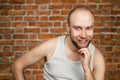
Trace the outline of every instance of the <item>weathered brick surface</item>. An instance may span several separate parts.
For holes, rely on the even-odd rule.
[[[94,31],[95,31],[94,39],[93,43],[102,51],[105,58],[106,65],[106,69],[105,80],[116,80],[120,79],[120,27],[120,0],[0,0],[0,80],[14,80],[12,74],[10,67],[11,63],[13,62],[19,57],[29,50],[30,50],[37,45],[46,40],[61,35],[66,34],[65,30],[67,15],[69,13],[70,9],[74,7],[79,5],[84,6],[86,6],[92,9],[95,15],[95,27]],[[27,80],[42,80],[43,69],[44,65],[44,58],[36,63],[27,68],[25,71],[26,76]]]

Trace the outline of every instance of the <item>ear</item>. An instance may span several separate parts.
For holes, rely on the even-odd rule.
[[[69,24],[66,24],[66,29],[68,34],[70,32],[70,28]]]

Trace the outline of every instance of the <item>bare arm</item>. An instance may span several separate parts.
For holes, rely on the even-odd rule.
[[[40,60],[40,59],[49,55],[50,54],[47,54],[51,52],[53,48],[53,44],[50,44],[54,42],[52,41],[56,42],[54,40],[50,40],[48,41],[47,41],[36,47],[30,51],[26,53],[15,61],[12,65],[12,70],[15,80],[26,80],[24,78],[23,71],[25,68],[35,63]]]
[[[105,63],[104,58],[101,52],[97,49],[95,50],[96,54],[94,56],[94,74],[93,72],[95,79],[96,80],[104,80],[105,70]]]
[[[90,66],[90,61],[91,57],[90,52],[88,48],[83,48],[79,50],[81,57],[81,61],[84,71],[85,76],[85,80],[104,80],[104,79],[105,65],[103,56],[102,55],[98,49],[95,50],[94,59],[94,64],[93,62],[94,70],[95,71],[91,71]]]

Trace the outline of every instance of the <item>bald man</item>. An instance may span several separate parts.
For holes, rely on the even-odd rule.
[[[30,51],[26,53],[15,61],[12,66],[12,70],[15,78],[15,80],[25,80],[23,76],[23,70],[27,67],[33,64],[41,59],[41,58],[46,57],[46,61],[47,60],[44,65],[44,80],[104,80],[105,66],[105,64],[104,59],[102,54],[91,42],[93,38],[94,28],[94,15],[90,9],[83,7],[75,7],[75,8],[71,10],[68,16],[68,22],[66,26],[66,27],[68,34],[66,35],[57,37],[44,42],[38,46],[37,46]]]

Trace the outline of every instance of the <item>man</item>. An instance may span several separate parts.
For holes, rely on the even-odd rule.
[[[55,38],[49,40],[41,44],[25,54],[13,63],[12,68],[15,79],[16,80],[24,80],[23,74],[23,70],[27,67],[33,64],[39,60],[44,57],[46,57],[47,61],[45,64],[44,69],[44,79],[47,80],[104,80],[105,66],[104,60],[102,55],[100,51],[96,48],[94,46],[91,42],[93,38],[94,24],[94,16],[92,12],[88,8],[82,7],[77,7],[73,9],[72,9],[69,14],[68,17],[68,22],[67,27],[68,35]]]

